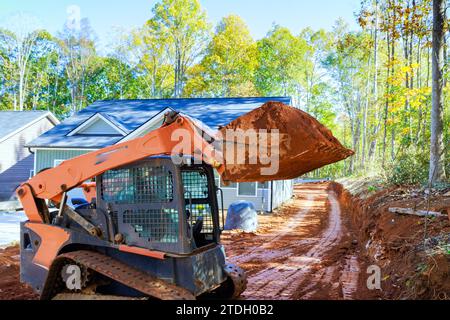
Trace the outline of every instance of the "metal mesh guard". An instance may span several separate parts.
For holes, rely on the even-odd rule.
[[[164,167],[141,166],[143,167],[137,167],[125,169],[111,170],[107,172],[103,175],[102,194],[104,201],[116,204],[137,204],[160,203],[167,203],[173,201],[173,177],[171,172]]]
[[[178,211],[174,209],[164,209],[160,210],[128,210],[123,213],[123,222],[126,224],[131,224],[140,238],[148,239],[149,242],[172,243],[178,243],[178,228],[179,224]]]
[[[191,214],[192,214],[194,222],[198,221],[200,217],[203,221],[203,227],[201,233],[206,234],[211,234],[214,232],[214,228],[211,210],[211,208],[209,204],[202,204],[200,205],[193,205]],[[187,205],[187,209],[191,211],[191,209],[190,205]]]
[[[209,197],[208,180],[207,175],[202,171],[184,171],[182,174],[183,183],[185,192],[186,208],[191,214],[194,224],[200,217],[203,221],[203,227],[201,233],[206,234],[212,234],[214,231],[213,221]],[[191,199],[195,201],[195,204],[190,204]]]

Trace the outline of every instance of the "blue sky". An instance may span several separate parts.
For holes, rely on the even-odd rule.
[[[324,28],[330,30],[336,20],[341,17],[348,22],[351,28],[357,28],[354,15],[359,8],[360,0],[201,0],[203,7],[207,10],[209,19],[214,25],[224,16],[234,13],[243,17],[249,26],[253,36],[257,39],[262,38],[274,23],[288,27],[295,33],[308,26],[314,29]],[[112,29],[117,26],[126,30],[135,27],[140,26],[151,17],[151,9],[157,1],[153,0],[0,0],[0,23],[4,26],[9,16],[19,13],[25,13],[37,18],[39,25],[54,34],[62,28],[67,16],[66,10],[69,5],[78,5],[81,10],[81,17],[88,17],[100,41],[104,45],[111,39]]]

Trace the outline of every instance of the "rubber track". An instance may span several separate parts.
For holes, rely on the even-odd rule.
[[[91,251],[77,251],[60,255],[57,259],[69,260],[79,264],[81,264],[94,271],[120,283],[152,297],[162,300],[195,300],[194,295],[187,290],[152,276],[114,259],[99,253]]]

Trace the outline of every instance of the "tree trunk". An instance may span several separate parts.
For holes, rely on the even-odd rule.
[[[432,100],[431,123],[431,142],[430,163],[429,182],[432,184],[445,181],[446,179],[444,163],[445,159],[443,133],[443,109],[444,105],[443,84],[444,54],[444,41],[445,37],[444,28],[444,21],[446,17],[444,0],[433,0],[433,37],[432,72],[433,76],[432,85]]]
[[[390,43],[390,36],[388,31],[386,39],[387,39],[388,60],[386,72],[386,92],[385,105],[383,117],[384,127],[383,137],[382,154],[382,167],[385,167],[386,152],[387,144],[387,124],[388,118],[389,100],[388,96],[390,91],[389,79],[390,73],[391,56]]]

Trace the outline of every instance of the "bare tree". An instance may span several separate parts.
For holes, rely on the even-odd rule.
[[[37,30],[35,19],[33,17],[23,14],[18,14],[9,18],[8,23],[8,30],[0,30],[0,40],[7,49],[7,52],[10,54],[15,66],[14,75],[17,82],[18,98],[19,105],[17,110],[22,111],[25,109],[25,102],[27,90],[27,85],[30,66],[29,62],[33,51],[35,48],[39,34]],[[15,109],[17,108],[15,104]]]
[[[433,43],[432,66],[433,81],[432,82],[432,100],[431,123],[431,146],[429,184],[446,181],[445,166],[444,140],[443,133],[444,97],[443,93],[444,83],[444,78],[443,74],[444,68],[444,44],[445,38],[444,23],[446,16],[445,0],[433,0]]]
[[[71,28],[66,24],[63,32],[59,34],[60,44],[61,45],[64,57],[65,70],[68,77],[71,96],[71,111],[74,113],[81,110],[86,103],[85,89],[90,70],[92,63],[96,56],[95,43],[95,35],[87,19],[82,19],[81,21],[80,28]]]

